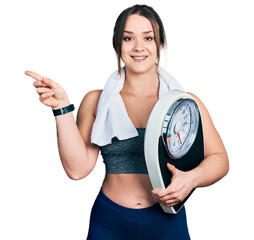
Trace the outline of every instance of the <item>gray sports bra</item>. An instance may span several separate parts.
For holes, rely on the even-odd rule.
[[[105,164],[107,173],[123,173],[148,174],[148,173],[145,161],[144,152],[144,140],[145,128],[136,128],[139,135],[135,137],[124,140],[120,140],[116,137],[112,138],[112,143],[104,146],[100,147],[102,156]]]

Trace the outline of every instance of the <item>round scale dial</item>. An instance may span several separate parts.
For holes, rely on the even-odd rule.
[[[174,103],[168,111],[166,116],[164,120],[163,129],[163,141],[170,156],[176,159],[183,157],[188,151],[192,145],[195,139],[197,133],[199,121],[199,114],[198,107],[194,100],[190,99],[179,99]]]

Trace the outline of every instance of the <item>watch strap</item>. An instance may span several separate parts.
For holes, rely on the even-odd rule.
[[[62,115],[68,113],[72,111],[74,111],[74,109],[75,109],[73,104],[69,104],[71,105],[58,109],[54,110],[52,109],[54,116]]]

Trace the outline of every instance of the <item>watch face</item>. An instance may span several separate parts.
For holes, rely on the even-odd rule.
[[[188,151],[191,147],[195,139],[197,133],[199,122],[199,112],[198,107],[195,101],[191,99],[179,99],[171,106],[166,115],[164,120],[163,129],[163,136],[164,144],[168,152],[172,158],[177,159],[183,157]]]

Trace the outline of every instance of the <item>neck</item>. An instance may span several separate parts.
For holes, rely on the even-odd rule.
[[[144,73],[138,73],[134,72],[127,68],[126,69],[126,74],[124,83],[122,91],[127,92],[125,93],[130,93],[137,96],[147,96],[151,95],[158,94],[159,90],[159,81],[156,69],[156,67],[152,68],[148,71]]]

